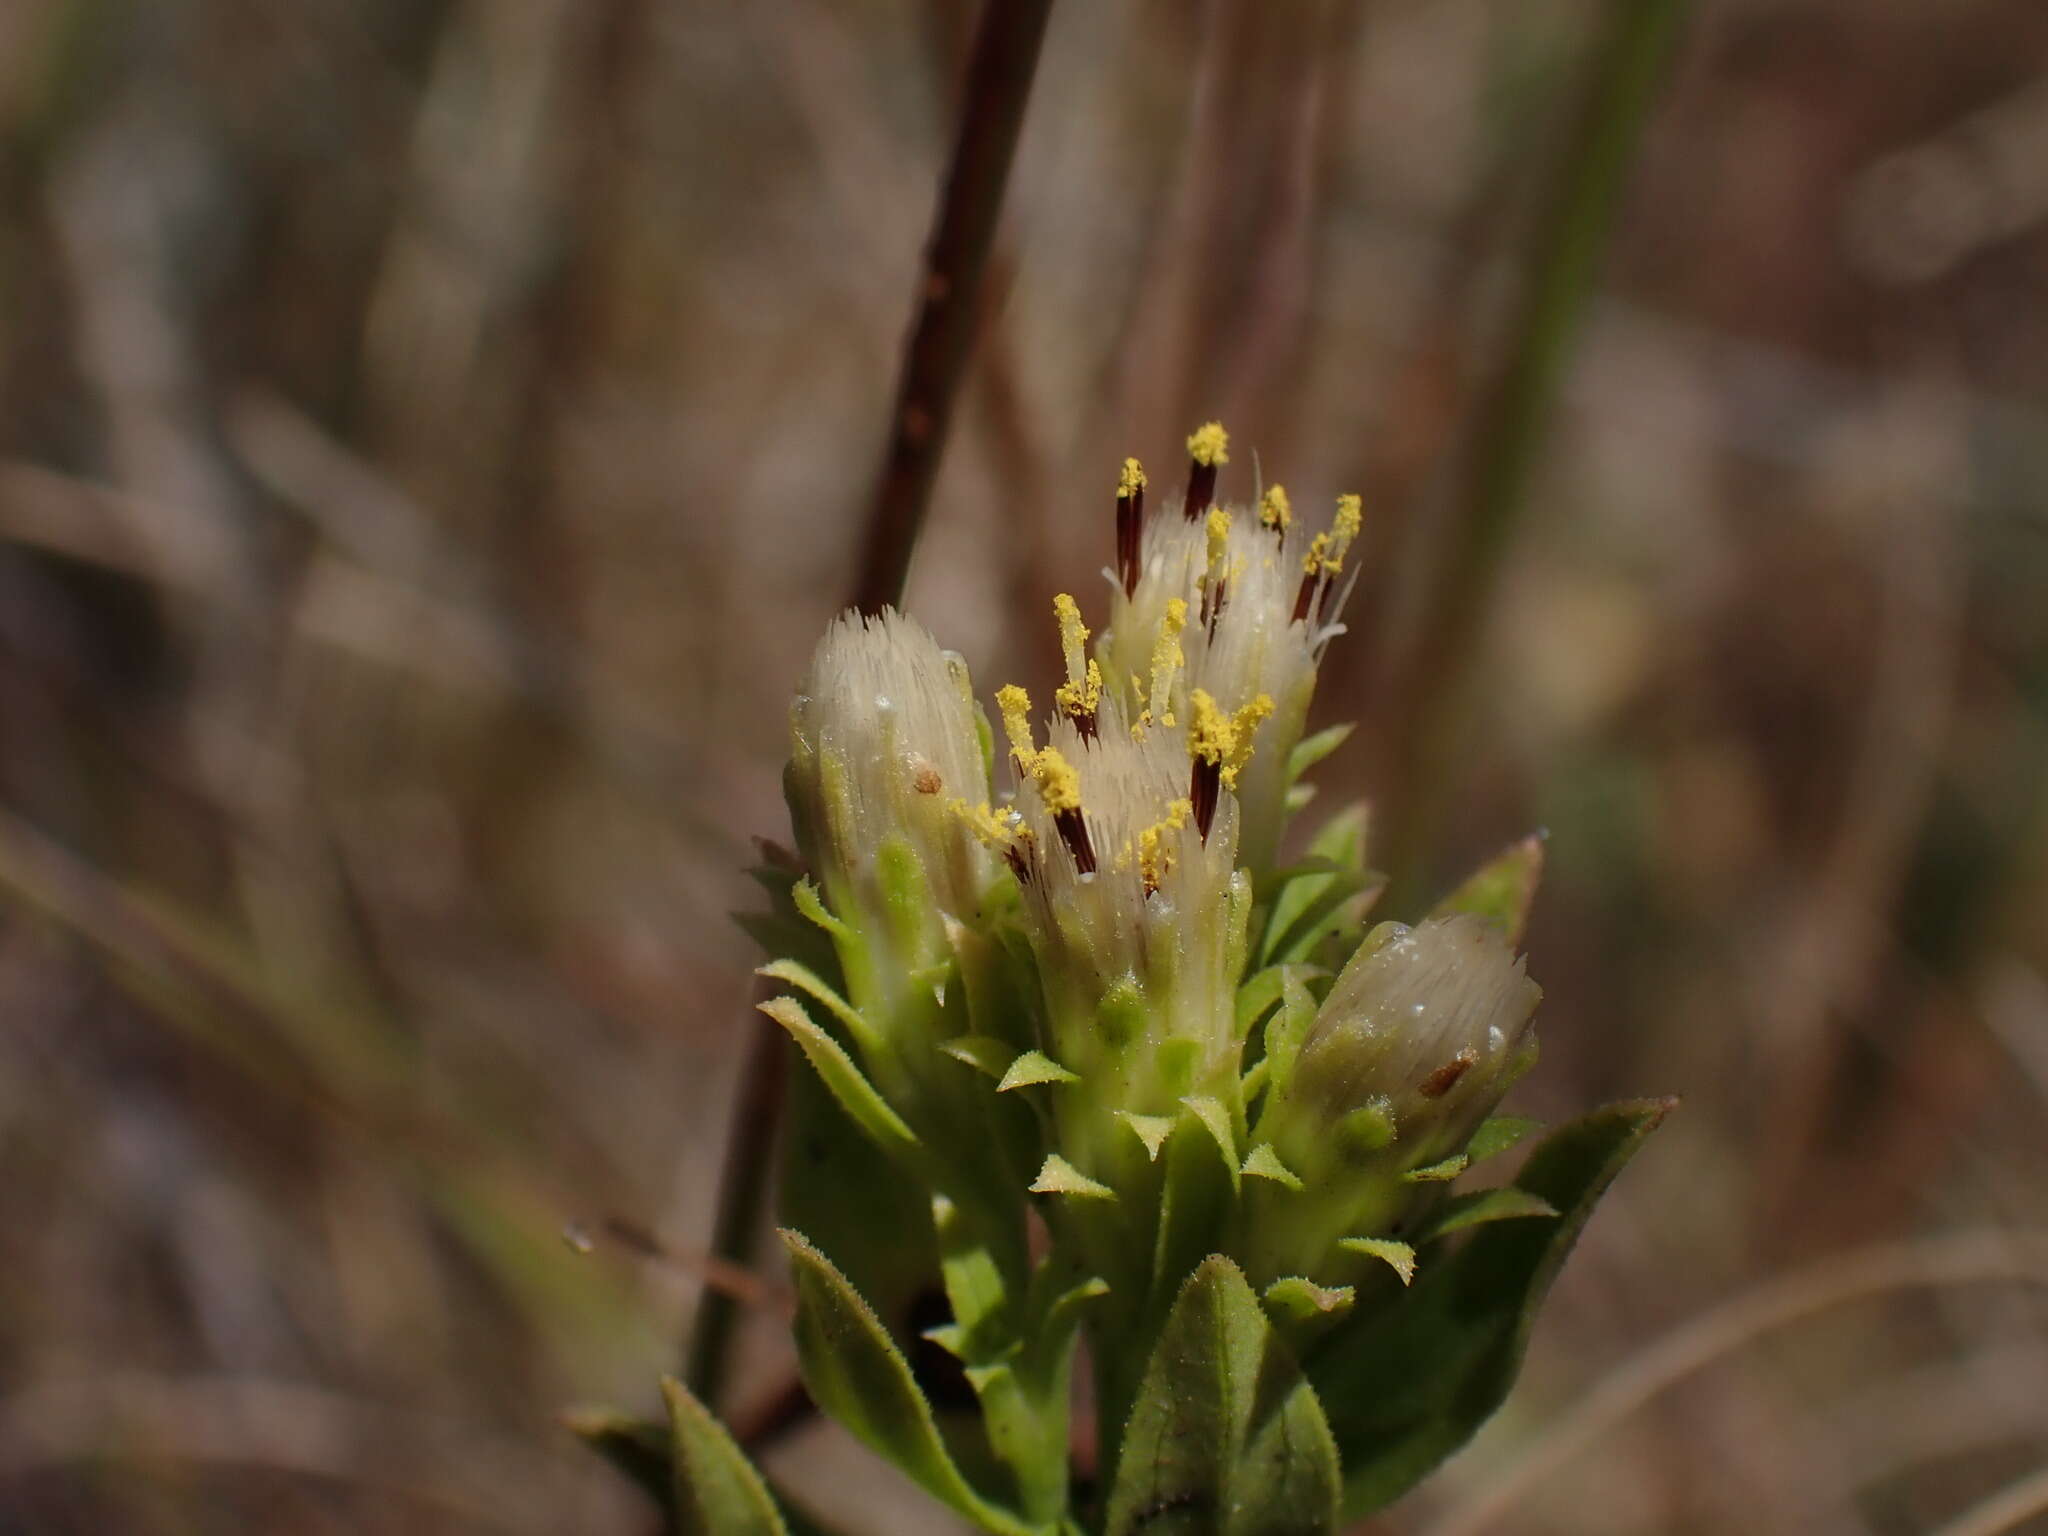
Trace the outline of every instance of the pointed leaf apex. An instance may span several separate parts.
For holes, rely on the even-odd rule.
[[[1293,1191],[1299,1192],[1305,1188],[1303,1180],[1286,1166],[1269,1143],[1260,1143],[1246,1159],[1241,1170],[1245,1176],[1262,1178],[1274,1181]]]
[[[1545,833],[1537,832],[1510,846],[1480,867],[1438,904],[1430,916],[1443,916],[1461,913],[1476,916],[1503,930],[1510,944],[1519,946],[1543,871]]]
[[[1156,1161],[1161,1148],[1175,1123],[1171,1117],[1147,1115],[1129,1111],[1118,1111],[1116,1116],[1136,1134],[1145,1147],[1149,1160]]]
[[[1270,1312],[1298,1321],[1327,1316],[1349,1310],[1356,1292],[1352,1286],[1324,1287],[1303,1276],[1290,1276],[1275,1281],[1267,1287],[1262,1298]]]
[[[1047,1156],[1035,1181],[1029,1186],[1030,1192],[1115,1200],[1115,1192],[1107,1186],[1084,1175],[1056,1153]]]
[[[1394,1239],[1353,1237],[1340,1240],[1339,1248],[1379,1258],[1393,1268],[1404,1286],[1412,1284],[1416,1269],[1415,1250],[1409,1245]]]
[[[997,1085],[997,1092],[1005,1092],[1024,1087],[1048,1083],[1066,1083],[1078,1081],[1080,1076],[1039,1051],[1031,1049],[1013,1060]]]
[[[1218,1146],[1234,1177],[1238,1167],[1238,1158],[1235,1149],[1235,1136],[1230,1110],[1220,1101],[1210,1095],[1184,1097],[1181,1102],[1208,1130]]]
[[[1409,1170],[1402,1175],[1403,1181],[1413,1183],[1448,1182],[1458,1177],[1468,1165],[1468,1157],[1461,1153],[1434,1164]]]

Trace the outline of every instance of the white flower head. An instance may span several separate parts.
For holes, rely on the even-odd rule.
[[[963,661],[940,647],[923,625],[890,609],[870,617],[849,611],[832,623],[818,647],[790,713],[792,753],[786,782],[802,849],[841,919],[880,933],[886,926],[878,866],[889,854],[914,856],[934,907],[929,926],[937,933],[940,913],[966,918],[975,914],[994,869],[989,853],[948,807],[956,801],[986,802],[989,792],[984,728]]]
[[[1233,796],[1213,791],[1216,773],[1206,767],[1188,729],[1163,723],[1132,726],[1115,700],[1104,697],[1083,716],[1063,707],[1046,725],[1046,744],[1038,746],[1027,695],[1013,686],[997,696],[1019,785],[1011,808],[979,820],[985,837],[1004,852],[1019,877],[1027,926],[1040,963],[1055,1053],[1065,1065],[1083,1071],[1106,1056],[1174,1040],[1194,1043],[1185,1059],[1194,1074],[1231,1058],[1236,1045],[1234,1010],[1238,933],[1249,888],[1235,867],[1239,813]],[[1205,781],[1212,786],[1204,816],[1195,799]]]
[[[1352,575],[1346,562],[1363,520],[1359,497],[1343,496],[1329,530],[1311,534],[1297,517],[1283,487],[1269,486],[1255,509],[1210,504],[1225,436],[1213,422],[1191,438],[1190,489],[1182,507],[1143,514],[1144,475],[1133,460],[1126,463],[1118,501],[1118,555],[1108,628],[1096,646],[1102,684],[1133,719],[1184,717],[1198,689],[1233,714],[1263,697],[1272,703],[1238,796],[1244,802],[1246,861],[1260,867],[1270,860],[1283,816],[1288,755],[1304,731],[1321,652],[1342,627],[1334,620]]]

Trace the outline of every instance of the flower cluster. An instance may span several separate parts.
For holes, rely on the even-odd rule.
[[[1257,1288],[1275,1335],[1311,1353],[1398,1303],[1461,1229],[1558,1213],[1526,1190],[1453,1194],[1456,1177],[1527,1128],[1491,1112],[1535,1054],[1530,1022],[1539,994],[1513,951],[1536,875],[1537,844],[1521,844],[1411,926],[1366,920],[1383,882],[1366,866],[1364,807],[1340,811],[1286,863],[1280,851],[1310,768],[1345,732],[1306,733],[1319,667],[1341,624],[1363,517],[1355,494],[1310,518],[1275,484],[1240,506],[1217,499],[1228,436],[1213,422],[1189,436],[1185,492],[1148,510],[1146,471],[1129,458],[1116,481],[1115,556],[1097,629],[1071,594],[1053,602],[1064,677],[1044,710],[1015,684],[994,692],[993,727],[960,660],[902,614],[845,615],[830,626],[792,708],[788,793],[805,875],[782,888],[787,945],[765,972],[790,991],[763,1007],[794,1035],[840,1114],[880,1156],[809,1167],[812,1181],[902,1181],[931,1205],[927,1234],[856,1230],[798,1258],[857,1271],[880,1250],[932,1252],[950,1319],[924,1331],[962,1365],[1023,1525],[1048,1529],[1064,1517],[1069,1359],[1078,1328],[1089,1329],[1103,1456],[1112,1457],[1142,1397],[1147,1363],[1188,1277],[1219,1261]],[[906,1318],[883,1319],[911,1345]]]

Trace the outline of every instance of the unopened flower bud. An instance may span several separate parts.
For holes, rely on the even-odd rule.
[[[1405,1212],[1431,1195],[1407,1177],[1453,1160],[1534,1055],[1530,1022],[1541,993],[1499,931],[1478,918],[1461,915],[1427,920],[1411,929],[1388,923],[1371,934],[1332,986],[1260,1118],[1256,1135],[1302,1183],[1301,1191],[1282,1191],[1262,1200],[1257,1243],[1272,1252],[1277,1273],[1307,1273],[1340,1238],[1381,1235],[1398,1226]]]
[[[943,917],[973,918],[995,866],[956,806],[986,807],[989,787],[983,729],[964,664],[912,619],[887,609],[874,617],[845,613],[828,628],[790,712],[792,752],[785,781],[800,845],[835,915],[894,962],[874,968],[876,976],[903,975],[932,963],[944,942]]]

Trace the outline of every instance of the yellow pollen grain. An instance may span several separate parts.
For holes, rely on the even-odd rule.
[[[1210,509],[1206,522],[1206,546],[1208,570],[1212,578],[1221,575],[1227,549],[1231,518],[1228,512],[1219,507]]]
[[[1206,690],[1196,689],[1190,695],[1191,720],[1188,739],[1190,757],[1214,764],[1222,764],[1233,755],[1236,741],[1233,719],[1218,707],[1213,697]]]
[[[1329,534],[1319,532],[1314,537],[1303,561],[1303,570],[1306,575],[1313,576],[1333,569],[1328,560],[1330,545]]]
[[[1222,773],[1222,782],[1226,787],[1235,788],[1239,771],[1252,756],[1254,735],[1259,725],[1274,712],[1276,705],[1271,695],[1262,692],[1237,710],[1231,720],[1232,742],[1230,752]]]
[[[1068,682],[1074,685],[1080,684],[1085,674],[1085,645],[1090,633],[1083,623],[1076,600],[1070,593],[1059,593],[1053,599]]]
[[[949,811],[962,821],[973,836],[990,849],[1000,852],[1029,840],[1029,830],[1014,820],[1014,813],[997,812],[986,802],[974,806],[964,799],[956,799],[949,804]]]
[[[1362,498],[1355,493],[1339,496],[1333,527],[1333,544],[1330,561],[1332,571],[1339,567],[1351,544],[1362,528]]]
[[[1055,705],[1070,718],[1093,716],[1099,705],[1103,689],[1102,677],[1098,663],[1091,658],[1086,664],[1086,668],[1081,681],[1064,684],[1055,691]]]
[[[1165,817],[1144,829],[1138,837],[1138,863],[1144,883],[1148,889],[1157,889],[1171,864],[1171,849],[1166,846],[1166,834],[1183,828],[1192,814],[1192,802],[1183,798],[1172,802],[1168,807]]]
[[[1192,459],[1198,466],[1213,467],[1227,463],[1228,434],[1219,421],[1211,421],[1200,427],[1188,437],[1186,445]]]
[[[1184,599],[1176,597],[1168,600],[1153,651],[1148,701],[1149,713],[1171,725],[1167,707],[1174,677],[1184,660],[1179,638],[1185,626],[1188,606]]]
[[[1148,484],[1147,477],[1139,460],[1134,457],[1127,457],[1124,461],[1119,475],[1118,494],[1119,499],[1126,499],[1145,489]]]
[[[1058,750],[1049,746],[1035,754],[1030,764],[1030,772],[1036,787],[1047,809],[1056,815],[1082,808],[1079,773]]]
[[[1012,684],[998,690],[996,700],[1013,753],[1020,767],[1028,769],[1035,755],[1029,718],[1030,702],[1028,692],[1020,686]]]
[[[1261,499],[1260,519],[1263,526],[1283,532],[1290,526],[1292,519],[1291,503],[1285,490],[1281,485],[1276,484],[1266,489]]]

